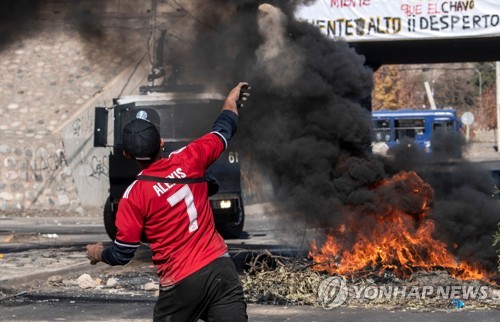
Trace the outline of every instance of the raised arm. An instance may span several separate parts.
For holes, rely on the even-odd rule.
[[[224,103],[222,110],[222,111],[227,110],[231,111],[238,115],[238,109],[239,105],[243,106],[241,102],[241,101],[245,101],[249,95],[250,94],[246,91],[249,87],[247,82],[240,82],[237,86],[233,88],[227,96]]]
[[[236,131],[238,118],[238,108],[242,106],[242,102],[246,100],[250,94],[248,92],[248,83],[244,82],[240,82],[237,86],[233,88],[227,96],[224,103],[221,113],[215,121],[212,129],[212,133],[218,134],[224,144],[224,148],[226,148],[230,140]]]

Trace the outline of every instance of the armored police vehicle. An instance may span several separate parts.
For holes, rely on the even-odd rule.
[[[135,118],[146,118],[155,124],[165,142],[165,150],[161,153],[165,158],[172,152],[182,147],[211,130],[214,121],[221,111],[225,97],[217,93],[206,92],[202,86],[196,85],[180,85],[175,83],[171,85],[157,86],[142,86],[139,95],[124,96],[113,100],[113,107],[95,107],[94,147],[111,147],[109,158],[109,195],[104,206],[104,224],[107,233],[112,240],[116,237],[115,215],[122,195],[126,189],[135,179],[140,170],[135,160],[126,158],[123,154],[122,139],[122,131],[124,126]],[[220,234],[227,239],[240,237],[244,223],[244,212],[240,181],[240,162],[238,152],[230,146],[208,170],[208,173],[215,177],[219,185],[219,192],[209,198],[215,218],[216,226]],[[108,126],[112,126],[113,142],[109,146],[107,137],[108,131]],[[108,120],[112,113],[112,121],[108,124]]]

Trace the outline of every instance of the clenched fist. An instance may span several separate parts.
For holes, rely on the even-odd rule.
[[[97,264],[97,262],[101,261],[101,254],[103,250],[103,245],[101,242],[94,244],[88,244],[86,247],[87,256],[90,261],[90,264],[93,265]]]

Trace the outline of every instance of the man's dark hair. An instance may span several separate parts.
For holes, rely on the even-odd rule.
[[[123,148],[125,152],[133,158],[139,161],[146,161],[153,160],[159,153],[161,142],[161,137],[159,131],[154,125],[154,124],[146,120],[137,118],[133,120],[124,127],[122,138]]]

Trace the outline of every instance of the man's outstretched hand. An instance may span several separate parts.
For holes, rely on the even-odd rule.
[[[243,102],[245,102],[248,98],[250,96],[250,92],[249,92],[251,88],[249,87],[248,83],[244,84],[240,87],[240,93],[236,103],[238,109],[242,107],[243,107]]]
[[[244,101],[246,101],[250,94],[249,92],[250,88],[247,82],[240,82],[237,86],[233,88],[227,96],[222,110],[230,110],[238,114],[238,108],[242,107]]]
[[[91,265],[95,265],[96,264],[102,260],[101,255],[101,254],[103,250],[103,245],[100,241],[99,243],[93,244],[88,244],[86,247],[86,252]]]

